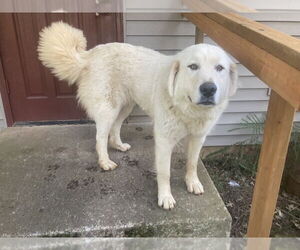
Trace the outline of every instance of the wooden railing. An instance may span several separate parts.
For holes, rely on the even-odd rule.
[[[246,18],[236,13],[228,12],[224,13],[211,11],[215,6],[208,5],[209,1],[195,0],[185,0],[184,3],[193,11],[197,11],[197,13],[184,13],[183,15],[189,20],[196,25],[197,29],[196,34],[196,41],[201,42],[204,32],[269,86],[272,90],[269,102],[263,138],[263,142],[259,160],[248,226],[247,237],[268,237],[270,233],[287,152],[295,113],[300,107],[300,40],[285,34]],[[200,13],[201,9],[204,5],[209,7],[211,13]],[[219,2],[216,0],[212,0],[212,2]]]

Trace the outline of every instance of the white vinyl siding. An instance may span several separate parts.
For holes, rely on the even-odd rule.
[[[195,40],[195,26],[176,13],[127,13],[125,16],[125,42],[133,44],[143,46],[154,49],[162,53],[170,55],[174,54],[190,45],[194,44]],[[269,98],[269,90],[266,84],[257,78],[248,70],[244,66],[237,62],[239,73],[239,88],[235,96],[232,97],[228,107],[210,134],[206,142],[206,146],[212,146],[229,145],[244,140],[249,137],[250,131],[241,130],[229,131],[234,128],[238,127],[241,120],[251,113],[256,113],[259,117],[266,112]],[[299,13],[258,13],[244,14],[246,16],[271,27],[293,36],[300,37],[300,17]],[[137,124],[150,122],[150,120],[141,109],[136,108],[128,119],[129,123]],[[204,43],[215,44],[209,37],[205,36]],[[300,114],[296,113],[295,121],[300,121]]]
[[[190,45],[194,44],[195,38],[195,26],[183,18],[181,14],[173,13],[124,13],[124,33],[126,42],[151,48],[165,54],[174,54]],[[255,113],[259,116],[264,114],[267,109],[268,101],[268,87],[248,70],[242,65],[237,62],[239,73],[239,89],[237,93],[231,100],[228,107],[209,136],[206,145],[211,146],[226,145],[245,140],[249,135],[249,131],[240,131],[240,130],[229,132],[230,129],[238,127],[238,123],[250,113]],[[291,12],[279,13],[268,12],[245,14],[245,16],[296,37],[300,37],[300,17],[299,12]],[[138,124],[150,122],[150,119],[137,107],[128,119],[128,122]],[[6,122],[2,102],[0,95],[0,129],[6,127]],[[209,37],[205,36],[204,40],[206,43],[215,44]],[[300,114],[297,112],[295,120],[300,122]],[[282,9],[285,9],[283,5]]]

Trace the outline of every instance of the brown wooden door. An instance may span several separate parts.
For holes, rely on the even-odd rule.
[[[5,89],[7,93],[0,93],[8,96],[2,100],[8,100],[9,104],[5,103],[6,111],[11,113],[10,125],[15,122],[32,121],[69,120],[85,119],[86,115],[77,104],[75,96],[76,88],[70,88],[66,82],[58,81],[39,61],[37,55],[37,46],[40,30],[47,25],[55,21],[62,20],[70,24],[83,30],[87,38],[89,48],[101,43],[116,42],[123,42],[123,34],[122,15],[113,13],[108,14],[82,13],[65,14],[59,13],[23,13],[21,14],[0,14],[0,53],[6,86],[2,86],[1,90]]]

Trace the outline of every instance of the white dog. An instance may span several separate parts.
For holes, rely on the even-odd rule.
[[[96,139],[97,143],[96,148],[99,158],[99,165],[105,170],[111,170],[117,167],[117,164],[110,160],[107,149],[108,143],[112,147],[122,151],[130,150],[130,145],[121,141],[120,132],[122,123],[131,112],[136,103],[154,120],[155,152],[155,164],[157,173],[158,191],[158,205],[166,209],[172,209],[175,205],[175,201],[171,193],[170,182],[170,163],[172,151],[176,143],[184,137],[188,137],[188,148],[185,181],[189,192],[196,194],[203,194],[203,187],[197,176],[197,166],[200,150],[207,135],[227,105],[229,97],[235,93],[237,88],[237,75],[236,66],[223,50],[215,46],[204,44],[194,45],[173,56],[167,56],[146,48],[119,43],[112,43],[97,46],[86,52],[86,41],[83,32],[59,21],[41,32],[38,50],[40,59],[59,79],[68,81],[70,85],[76,82],[78,86],[78,100],[85,109],[89,117],[95,121],[97,130]]]

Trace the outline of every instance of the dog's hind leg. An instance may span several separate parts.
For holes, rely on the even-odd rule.
[[[104,169],[105,170],[112,170],[116,168],[117,164],[109,159],[108,150],[107,148],[108,144],[108,139],[109,133],[113,124],[117,118],[119,113],[119,109],[114,109],[110,108],[112,109],[106,109],[100,112],[99,111],[100,116],[99,117],[95,119],[97,132],[96,137],[96,150],[98,154],[100,167]]]
[[[135,103],[132,102],[123,107],[113,125],[110,132],[109,143],[111,147],[124,152],[130,149],[132,147],[127,143],[123,143],[120,136],[120,132],[123,121],[127,118],[132,111],[134,106],[135,106]]]

